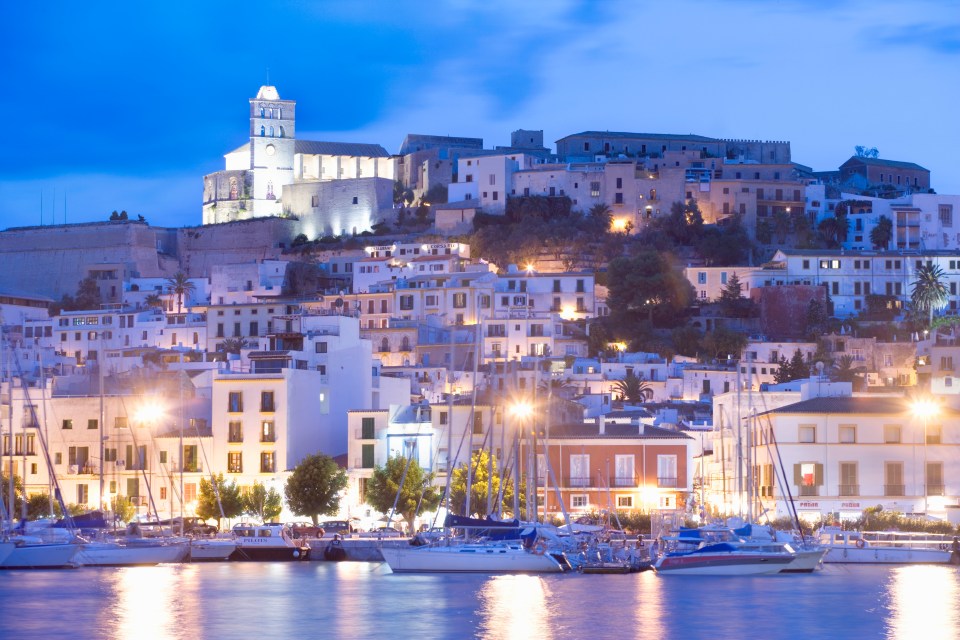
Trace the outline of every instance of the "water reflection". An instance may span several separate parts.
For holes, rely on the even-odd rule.
[[[926,640],[952,640],[960,637],[960,619],[958,599],[957,572],[955,568],[942,566],[908,566],[892,570],[888,583],[890,620],[889,618],[887,638],[922,638]]]
[[[119,640],[131,638],[160,639],[181,637],[187,629],[195,628],[199,618],[197,609],[199,605],[194,590],[197,568],[193,565],[163,565],[156,567],[134,567],[117,569],[110,578],[114,599],[113,606],[103,609],[107,617],[102,627],[109,630],[108,636]]]
[[[635,619],[635,629],[643,631],[643,635],[655,638],[665,638],[670,636],[665,625],[670,613],[664,601],[663,579],[650,570],[636,577],[637,601],[632,606]]]
[[[480,626],[477,636],[485,638],[507,639],[516,638],[547,640],[553,637],[548,625],[549,620],[547,604],[548,590],[546,581],[542,577],[523,575],[505,575],[491,578],[487,581],[480,593]]]

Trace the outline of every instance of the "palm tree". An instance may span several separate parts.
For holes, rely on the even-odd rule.
[[[158,309],[163,307],[163,301],[159,295],[154,293],[154,294],[148,294],[144,300],[145,305],[149,308],[154,308]]]
[[[177,296],[177,313],[181,314],[183,299],[186,294],[191,294],[195,291],[196,287],[183,272],[178,272],[172,278],[168,278],[166,282],[169,291]]]
[[[856,361],[850,354],[844,354],[833,363],[831,374],[831,378],[835,381],[853,383],[855,392],[858,386],[857,381],[865,371],[865,367],[856,365]]]
[[[942,269],[937,265],[929,263],[920,266],[916,272],[916,280],[912,283],[911,302],[916,311],[928,314],[928,325],[932,326],[934,311],[947,306],[948,290],[943,281],[944,274]]]
[[[632,371],[628,371],[625,377],[615,382],[613,388],[620,394],[620,398],[632,403],[636,403],[651,399],[653,395],[653,390],[646,380],[635,375]]]
[[[610,207],[603,203],[599,203],[592,206],[589,211],[588,217],[594,229],[601,232],[609,231],[611,223],[612,211]]]
[[[875,249],[886,249],[892,238],[892,222],[890,218],[884,215],[881,215],[876,225],[870,232],[870,239]]]
[[[248,344],[246,340],[242,338],[236,338],[232,337],[230,338],[226,338],[222,343],[218,344],[217,349],[219,351],[228,354],[239,354],[242,349],[248,346]]]

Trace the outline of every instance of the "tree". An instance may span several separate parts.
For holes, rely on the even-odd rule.
[[[234,480],[227,482],[221,472],[211,479],[201,478],[199,488],[196,515],[205,519],[214,518],[218,521],[222,518],[231,519],[243,514],[243,502],[240,489]]]
[[[16,475],[13,476],[14,486],[14,503],[11,509],[8,492],[9,484],[9,476],[4,472],[0,474],[0,492],[3,496],[3,503],[14,518],[19,518],[24,498],[24,489],[22,479]]]
[[[672,341],[676,352],[683,355],[693,357],[697,355],[702,337],[701,331],[687,323],[672,330],[671,335]]]
[[[163,307],[163,301],[158,294],[153,293],[146,296],[144,302],[148,308],[154,308],[158,309]]]
[[[934,311],[946,307],[948,296],[948,290],[943,281],[944,275],[942,268],[931,263],[927,263],[920,266],[916,271],[916,280],[912,283],[911,300],[913,307],[918,313],[928,314],[928,326],[932,327]]]
[[[868,148],[862,145],[855,146],[855,151],[856,157],[861,158],[878,158],[879,152],[876,147],[872,147]]]
[[[272,487],[268,490],[262,482],[254,481],[253,486],[243,492],[244,513],[255,517],[262,522],[274,521],[281,513],[283,504],[281,495]]]
[[[811,299],[808,308],[806,318],[806,335],[808,339],[814,339],[824,333],[829,319],[824,306],[818,299]]]
[[[778,368],[774,373],[774,379],[777,384],[799,379],[803,379],[809,377],[809,367],[805,360],[801,351],[797,349],[789,361],[782,355],[778,362]]]
[[[742,296],[742,287],[740,279],[736,272],[733,272],[723,290],[718,301],[722,312],[725,316],[735,318],[743,318],[747,317],[751,314],[753,303],[750,299]]]
[[[677,317],[689,307],[694,297],[693,287],[665,255],[652,251],[644,251],[633,257],[617,257],[608,264],[608,303],[615,325],[634,325],[645,316],[652,323],[655,314],[668,319],[675,325]]]
[[[612,388],[619,393],[621,400],[625,400],[631,403],[640,403],[653,398],[653,390],[646,380],[634,374],[632,370],[627,372],[624,378],[615,381]]]
[[[177,305],[177,313],[181,314],[182,305],[184,296],[193,293],[196,289],[196,285],[182,272],[178,272],[172,278],[168,278],[166,282],[168,288],[170,292],[176,295]]]
[[[773,233],[771,225],[767,220],[758,220],[755,227],[755,237],[757,241],[762,244],[770,244],[772,240],[772,233]]]
[[[88,276],[79,282],[76,297],[71,299],[72,303],[71,308],[64,305],[64,309],[71,310],[86,310],[99,309],[101,301],[101,295],[96,280]]]
[[[831,378],[835,381],[853,383],[854,391],[858,391],[858,382],[861,375],[866,369],[862,366],[857,366],[853,356],[845,354],[835,361],[831,369]]]
[[[834,216],[828,217],[821,221],[818,226],[818,230],[823,240],[828,247],[835,248],[839,246],[846,241],[849,227],[849,223],[846,216],[837,211]]]
[[[388,459],[385,465],[375,467],[373,474],[367,485],[366,502],[379,512],[389,514],[396,502],[396,512],[406,521],[410,531],[414,531],[414,521],[418,513],[433,511],[438,507],[441,497],[432,485],[433,476],[422,469],[416,460],[397,455]]]
[[[599,203],[592,206],[588,213],[587,219],[589,220],[591,231],[597,234],[609,232],[611,226],[612,212],[611,208],[607,205],[603,203]]]
[[[124,522],[128,522],[134,518],[136,510],[130,498],[122,495],[116,495],[111,500],[110,505],[110,509],[114,516],[115,521]]]
[[[247,348],[248,344],[246,340],[241,338],[230,337],[232,338],[225,338],[223,342],[218,344],[217,349],[219,351],[228,354],[239,354],[243,348]]]
[[[424,201],[432,205],[446,203],[448,200],[448,190],[447,186],[441,183],[432,185],[423,196]]]
[[[778,244],[784,244],[787,236],[790,232],[792,228],[792,222],[790,214],[782,209],[777,209],[774,214],[773,219],[773,233],[776,235]]]
[[[712,359],[725,359],[729,356],[735,357],[742,352],[747,343],[748,339],[745,334],[722,327],[718,327],[712,331],[706,333],[701,340],[701,347],[706,355]]]
[[[870,232],[870,239],[875,249],[886,249],[892,239],[893,232],[891,219],[885,215],[881,215],[876,225]]]
[[[512,505],[514,496],[514,484],[508,474],[505,480],[501,476],[502,471],[496,455],[490,461],[490,454],[485,450],[477,450],[472,453],[470,470],[465,464],[460,464],[453,470],[450,488],[450,509],[453,513],[464,514],[466,507],[466,488],[468,475],[472,472],[470,497],[470,516],[484,517],[490,514],[487,509],[487,495],[489,484],[493,513],[501,512],[496,501],[500,496],[501,482],[503,486],[502,502],[506,505]],[[492,483],[488,472],[492,463],[493,470]]]
[[[319,515],[333,515],[339,510],[340,494],[347,486],[348,482],[346,471],[339,466],[332,457],[322,454],[306,456],[295,468],[286,483],[284,491],[288,505],[292,512],[298,515],[310,517],[316,526]]]

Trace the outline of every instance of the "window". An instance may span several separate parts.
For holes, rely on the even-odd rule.
[[[600,182],[598,181],[596,182],[591,182],[590,187],[591,193],[589,194],[593,197],[600,197]]]
[[[925,440],[926,444],[942,444],[942,427],[939,425],[927,425],[924,430],[925,434]]]
[[[454,308],[465,308],[467,300],[466,293],[456,293],[453,295],[453,299],[452,303]]]
[[[228,399],[228,412],[233,413],[238,413],[243,411],[242,392],[229,392]]]
[[[228,455],[228,473],[242,473],[242,452],[230,452]]]
[[[260,473],[271,473],[275,472],[275,452],[261,452],[261,464]]]
[[[260,442],[275,442],[276,438],[274,422],[272,421],[261,421],[261,435]]]
[[[926,462],[926,484],[925,488],[927,496],[940,496],[944,495],[944,485],[943,462]]]
[[[574,454],[570,456],[570,473],[569,486],[574,487],[585,487],[590,486],[590,473],[589,460],[590,456],[587,454]]]
[[[635,456],[631,454],[619,454],[615,456],[615,475],[614,484],[618,487],[635,487],[637,483],[634,472],[635,466]]]
[[[839,427],[839,442],[845,444],[852,444],[856,443],[856,425],[850,424],[841,424]]]
[[[238,421],[230,421],[228,424],[228,443],[239,443],[243,441],[242,422]]]
[[[312,195],[311,198],[311,205],[314,209],[315,208],[319,207],[319,196],[317,195]]]
[[[588,497],[586,494],[574,494],[570,496],[571,504],[571,509],[584,509],[588,508],[589,504]]]
[[[399,298],[399,304],[400,310],[408,311],[413,309],[413,295],[401,295]]]
[[[946,204],[941,204],[938,209],[939,217],[940,222],[943,227],[952,227],[952,205]]]
[[[375,439],[375,419],[372,417],[363,417],[361,424],[361,439]]]
[[[617,495],[617,507],[622,508],[633,509],[633,496],[621,496]]]
[[[89,493],[87,484],[77,484],[77,504],[86,505],[88,501]]]
[[[798,441],[801,443],[816,443],[816,425],[800,425],[799,428]]]
[[[316,342],[315,345],[315,352],[322,354],[327,353],[327,342]]]
[[[859,494],[857,463],[853,462],[841,462],[839,465],[840,476],[839,493],[840,496],[858,496]]]
[[[62,429],[65,430],[71,430],[73,427],[73,423],[72,419],[63,419],[62,424]]]
[[[667,487],[674,488],[678,486],[677,467],[677,455],[657,455],[657,462],[658,487]]]
[[[897,444],[901,442],[901,429],[900,425],[884,425],[884,442],[888,444]]]
[[[474,413],[473,420],[473,434],[484,434],[483,415],[480,411]]]
[[[698,272],[698,284],[706,284],[707,282],[707,273],[705,272]]]
[[[361,448],[361,468],[370,469],[375,468],[375,445],[371,444],[364,444]]]
[[[818,487],[823,483],[823,471],[822,464],[806,462],[795,464],[794,469],[794,481],[798,488],[799,495],[804,496],[814,496],[819,495]]]
[[[274,391],[262,391],[261,394],[261,401],[260,412],[275,412],[274,395]]]
[[[903,463],[898,461],[896,462],[884,462],[884,496],[903,496],[905,492],[903,469]]]

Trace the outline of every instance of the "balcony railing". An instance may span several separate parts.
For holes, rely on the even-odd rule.
[[[945,496],[945,484],[931,484],[926,485],[926,496]]]
[[[884,495],[888,497],[895,496],[905,496],[905,484],[885,484],[884,487]]]
[[[657,480],[658,487],[673,488],[678,487],[678,477],[658,477]]]
[[[228,437],[228,443],[243,443],[243,434],[229,434]]]
[[[636,476],[623,477],[619,476],[613,476],[611,484],[616,487],[634,487],[638,486],[638,480]]]
[[[262,434],[260,438],[260,443],[272,443],[276,442],[276,435],[272,433],[270,434]]]
[[[839,484],[839,496],[860,496],[859,488],[859,484]]]
[[[587,487],[591,486],[591,479],[589,476],[585,477],[577,476],[570,476],[567,480],[567,487]]]
[[[798,495],[802,497],[819,496],[819,486],[800,485],[798,488]]]
[[[183,465],[182,471],[186,473],[197,473],[203,471],[202,466],[198,463],[188,463]]]

